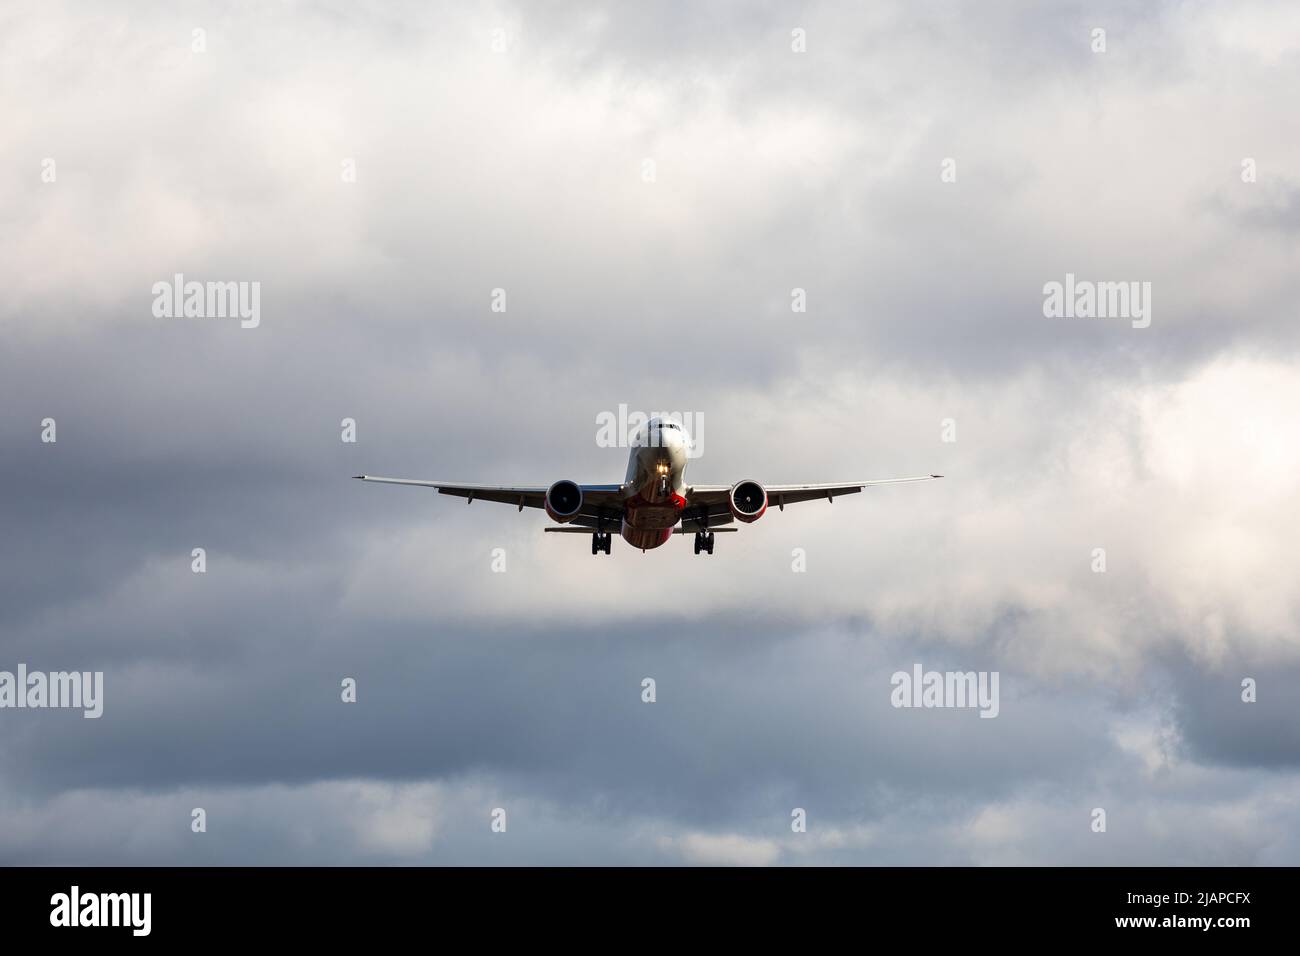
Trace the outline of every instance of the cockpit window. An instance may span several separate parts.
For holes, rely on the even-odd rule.
[[[658,423],[658,427],[662,429],[665,428],[677,430],[679,427],[676,423],[672,422],[665,421]]]

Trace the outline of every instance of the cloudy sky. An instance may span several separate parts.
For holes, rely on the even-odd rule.
[[[0,710],[0,863],[1300,864],[1300,589],[1293,558],[1299,532],[1300,14],[1288,3],[978,3],[364,4],[330,3],[7,4],[0,8],[0,536],[0,669],[104,671],[104,712]],[[687,412],[705,423],[693,481],[822,481],[939,472],[948,477],[775,512],[696,558],[686,537],[643,556],[615,539],[611,558],[592,558],[585,537],[542,534],[544,515],[348,479],[358,472],[506,484],[620,480],[626,453],[596,443],[596,417],[620,406]],[[1000,673],[1000,715],[891,707],[891,674],[914,667]],[[261,322],[155,317],[151,288],[173,277],[261,283]],[[1152,319],[1044,317],[1043,287],[1070,274],[1091,281],[1151,282]],[[343,677],[357,680],[357,703],[340,701]]]

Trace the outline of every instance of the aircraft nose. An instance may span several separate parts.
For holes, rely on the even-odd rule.
[[[681,432],[676,430],[671,430],[663,432],[662,444],[664,448],[668,453],[670,458],[676,460],[683,456],[687,448],[687,444],[685,439]]]

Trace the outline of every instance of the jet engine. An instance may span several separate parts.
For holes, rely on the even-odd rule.
[[[752,480],[737,482],[731,489],[728,496],[729,509],[736,520],[748,523],[758,520],[765,513],[768,502],[767,494],[763,486]]]
[[[544,507],[550,518],[557,523],[568,523],[579,514],[583,501],[583,492],[577,484],[569,480],[560,480],[550,486],[545,496]]]

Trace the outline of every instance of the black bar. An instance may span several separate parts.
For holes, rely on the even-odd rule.
[[[623,941],[667,945],[714,940],[729,946],[841,935],[871,946],[897,936],[928,948],[932,943],[1099,939],[1176,945],[1204,940],[1218,946],[1280,937],[1291,927],[1294,869],[1126,868],[673,869],[227,868],[13,868],[0,871],[6,940],[36,937],[51,943],[73,939],[82,945],[151,939],[166,942],[394,942],[413,938],[450,945],[465,932],[469,945],[508,938]],[[119,895],[107,901],[120,912],[119,927],[53,926],[52,921],[70,916],[73,885],[86,918],[100,912],[101,894],[149,894],[148,935],[134,936],[143,926],[143,895],[129,910]],[[1133,919],[1154,921],[1147,925],[1119,925]]]

